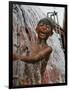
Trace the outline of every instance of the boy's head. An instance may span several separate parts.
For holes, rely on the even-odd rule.
[[[46,39],[47,41],[47,39],[51,34],[52,36],[52,31],[54,27],[54,26],[50,20],[46,18],[42,19],[41,19],[38,24],[36,30],[38,34],[38,38],[42,40],[42,39]]]

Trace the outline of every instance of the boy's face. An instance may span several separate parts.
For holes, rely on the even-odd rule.
[[[45,39],[47,40],[48,38],[51,34],[51,26],[46,24],[41,23],[41,24],[38,25],[36,31],[37,29],[38,37],[38,38],[42,40]]]

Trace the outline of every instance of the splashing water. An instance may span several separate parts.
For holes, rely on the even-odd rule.
[[[32,43],[35,43],[36,41],[37,34],[35,30],[38,22],[39,22],[39,20],[47,16],[46,15],[46,14],[43,13],[39,7],[32,6],[28,5],[27,6],[25,5],[20,5],[14,4],[13,7],[13,52],[17,52],[17,47],[15,46],[19,46],[18,50],[19,50],[18,54],[21,54],[25,56],[29,54],[30,55],[32,51],[31,50],[30,41],[32,41]],[[48,73],[49,82],[47,83],[52,83],[55,81],[51,80],[50,76],[49,72],[50,74],[50,70],[54,69],[52,68],[57,68],[54,70],[56,70],[61,74],[59,75],[58,75],[60,79],[59,78],[58,82],[62,82],[62,78],[61,75],[64,75],[65,77],[65,64],[64,53],[61,47],[59,39],[57,36],[57,33],[54,31],[52,36],[48,38],[47,42],[48,44],[48,45],[52,47],[53,51],[50,57],[47,65],[46,70],[47,73],[44,74],[47,74]],[[17,86],[19,84],[17,83],[19,79],[21,80],[25,80],[24,79],[26,80],[29,79],[31,80],[30,84],[39,84],[43,83],[41,81],[41,75],[40,70],[41,66],[41,62],[34,64],[27,64],[26,62],[20,61],[14,61],[13,64],[13,77],[16,76],[18,76],[18,78],[13,84]],[[20,36],[18,37],[20,38],[16,38],[19,36],[17,36],[17,32],[18,32]],[[27,35],[30,34],[30,36]],[[30,39],[28,38],[31,37]],[[17,42],[18,40],[18,44]],[[57,83],[57,80],[56,81]]]

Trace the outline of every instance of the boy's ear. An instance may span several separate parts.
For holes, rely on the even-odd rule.
[[[52,29],[51,32],[51,36],[55,30],[56,29]]]

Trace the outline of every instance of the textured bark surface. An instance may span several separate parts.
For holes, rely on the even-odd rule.
[[[30,85],[32,85],[37,84],[35,85],[41,84],[56,83],[60,83],[65,82],[65,65],[64,54],[62,49],[58,38],[57,39],[57,34],[54,34],[54,36],[52,36],[52,40],[50,37],[48,41],[49,47],[50,45],[53,49],[53,51],[51,57],[49,58],[49,62],[45,61],[45,58],[42,62],[40,61],[36,63],[29,63],[21,61],[13,61],[13,86]],[[46,16],[41,10],[38,6],[38,8],[33,7],[35,6],[18,5],[14,4],[13,7],[13,53],[17,53],[18,55],[29,56],[31,55],[32,51],[31,45],[29,44],[33,43],[31,44],[37,43],[37,34],[35,30],[39,20],[42,18],[46,17]]]

